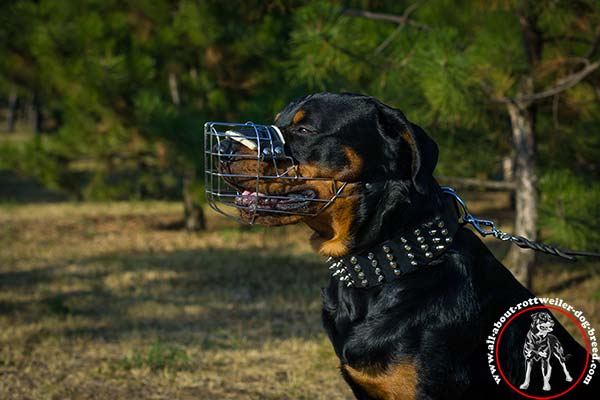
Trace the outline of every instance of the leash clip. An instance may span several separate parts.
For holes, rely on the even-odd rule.
[[[441,187],[442,192],[452,196],[457,202],[460,207],[461,215],[461,224],[471,224],[477,232],[484,237],[487,236],[492,235],[496,238],[503,241],[514,240],[513,236],[500,230],[493,221],[489,220],[476,218],[470,213],[466,204],[463,199],[459,196],[453,188],[449,187]]]

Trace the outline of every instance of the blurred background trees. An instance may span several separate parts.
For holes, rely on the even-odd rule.
[[[600,145],[600,3],[594,0],[492,1],[330,1],[254,0],[241,2],[176,0],[100,1],[21,0],[0,5],[0,110],[6,132],[0,132],[0,169],[35,178],[46,186],[77,200],[143,199],[150,198],[181,199],[185,206],[185,226],[191,230],[202,229],[202,124],[208,120],[225,120],[267,122],[291,99],[315,90],[351,91],[369,94],[403,110],[411,120],[424,127],[443,148],[437,175],[514,182],[516,210],[515,233],[552,242],[576,248],[599,248],[600,195],[598,153]],[[515,251],[508,256],[523,281],[529,282],[535,253]]]

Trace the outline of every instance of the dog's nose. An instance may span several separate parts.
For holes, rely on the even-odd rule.
[[[234,144],[232,140],[228,139],[223,139],[218,143],[213,146],[212,152],[218,154],[220,162],[227,162],[231,161],[231,156],[234,151]]]

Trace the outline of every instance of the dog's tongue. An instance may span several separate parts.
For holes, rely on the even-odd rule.
[[[262,197],[266,196],[266,195],[260,192],[253,192],[246,190],[244,190],[242,194],[242,196],[262,196]]]

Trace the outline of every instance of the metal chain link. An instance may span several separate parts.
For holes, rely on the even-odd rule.
[[[527,248],[564,258],[572,261],[576,261],[575,255],[596,257],[600,257],[600,253],[563,249],[550,245],[542,243],[530,241],[530,240],[521,236],[514,236],[509,233],[504,232],[497,227],[493,221],[476,218],[470,213],[464,200],[457,194],[453,188],[449,187],[441,187],[442,192],[449,195],[455,199],[459,207],[460,219],[462,224],[471,224],[477,232],[484,237],[491,235],[500,240],[505,241],[510,241],[522,248]]]

